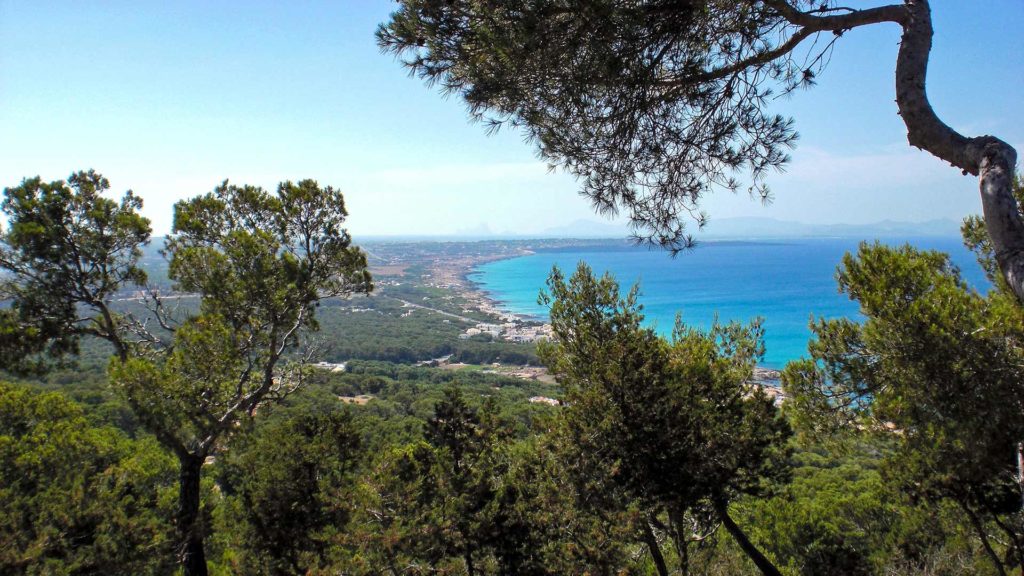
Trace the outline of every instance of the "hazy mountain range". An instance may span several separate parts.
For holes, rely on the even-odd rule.
[[[942,219],[919,222],[907,222],[888,220],[867,224],[812,224],[757,217],[712,219],[701,231],[692,226],[690,232],[699,240],[724,239],[757,239],[823,237],[855,237],[859,238],[921,236],[959,236],[960,223],[950,219]],[[526,235],[535,238],[621,238],[628,235],[628,229],[623,225],[590,220],[578,220],[570,224],[546,229],[536,234]],[[482,227],[459,235],[478,237],[526,237],[520,234],[494,234]]]
[[[697,231],[693,225],[688,229],[698,241],[717,240],[740,240],[831,237],[867,239],[893,237],[960,237],[960,223],[951,219],[940,219],[921,222],[907,222],[887,220],[868,224],[814,224],[755,217],[713,219],[702,230]],[[630,232],[625,225],[593,220],[578,220],[566,225],[547,228],[536,233],[526,234],[494,231],[484,224],[452,234],[430,235],[356,235],[355,240],[357,244],[361,241],[470,241],[478,240],[571,238],[588,239],[626,239]],[[157,251],[163,247],[163,237],[155,237],[150,245],[144,249],[146,257],[159,258]]]

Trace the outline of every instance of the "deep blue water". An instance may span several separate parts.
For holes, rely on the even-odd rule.
[[[531,255],[488,263],[477,268],[469,277],[511,312],[546,320],[548,311],[536,301],[554,264],[570,275],[580,261],[586,261],[597,274],[611,272],[625,289],[638,281],[647,322],[662,333],[670,333],[678,311],[686,324],[708,327],[717,313],[721,321],[737,320],[746,321],[758,316],[764,317],[766,354],[763,365],[780,369],[786,362],[806,355],[810,317],[858,317],[858,306],[838,291],[834,273],[844,253],[857,250],[858,239],[797,239],[791,240],[747,242],[707,242],[674,258],[661,251],[614,243],[605,246],[541,251]],[[882,239],[884,243],[896,245],[908,242],[922,249],[934,249],[949,253],[970,285],[984,292],[989,285],[971,253],[955,238]]]

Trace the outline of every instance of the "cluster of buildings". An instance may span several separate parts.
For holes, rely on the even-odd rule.
[[[347,370],[347,365],[345,362],[339,363],[319,362],[315,362],[312,366],[319,369],[331,372],[343,372]]]
[[[550,339],[552,334],[552,327],[548,324],[538,324],[528,325],[518,321],[499,324],[489,323],[479,323],[459,335],[459,339],[467,339],[481,334],[488,335],[494,339],[502,339],[508,341],[520,343],[535,342]]]

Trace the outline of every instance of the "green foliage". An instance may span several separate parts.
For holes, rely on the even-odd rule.
[[[121,393],[147,428],[157,434],[168,448],[180,455],[211,452],[213,439],[231,430],[239,420],[237,404],[244,399],[237,384],[247,369],[237,339],[223,320],[216,316],[201,316],[185,322],[175,332],[174,345],[165,361],[159,363],[143,358],[131,358],[125,362],[113,362],[110,368],[110,382]],[[240,389],[242,393],[251,393],[253,386]]]
[[[0,236],[0,269],[6,273],[0,284],[0,298],[11,300],[11,307],[0,311],[0,363],[9,371],[41,371],[49,363],[77,353],[82,337],[89,335],[112,341],[121,353],[124,343],[125,323],[110,310],[110,301],[128,288],[144,284],[147,276],[138,265],[142,246],[149,242],[150,222],[138,214],[143,202],[129,190],[119,202],[102,197],[110,187],[106,178],[91,170],[74,173],[65,181],[44,182],[38,177],[26,179],[19,186],[4,188],[4,200],[0,208],[8,218],[9,226]]]
[[[321,188],[314,180],[304,180],[296,184],[284,181],[273,196],[259,187],[229,185],[226,181],[209,194],[178,203],[175,208],[174,234],[167,239],[166,253],[170,256],[169,276],[180,290],[202,294],[201,313],[223,316],[233,328],[254,336],[262,335],[258,327],[271,324],[281,331],[285,341],[298,337],[298,328],[315,327],[315,317],[310,308],[321,299],[369,292],[372,287],[364,254],[351,244],[351,238],[342,227],[347,216],[341,193],[331,187]],[[275,330],[263,329],[265,339]]]
[[[392,572],[399,572],[401,567],[412,574],[423,574],[452,564],[441,564],[443,557],[435,548],[438,530],[431,515],[432,493],[429,480],[432,463],[432,451],[428,445],[421,441],[400,445],[394,445],[377,454],[362,482],[360,495],[361,511],[354,519],[357,553],[352,562],[352,573],[370,573],[380,567],[386,567]]]
[[[737,496],[762,494],[771,484],[786,480],[786,441],[790,430],[765,394],[748,383],[756,359],[763,353],[759,325],[716,325],[707,333],[678,324],[671,342],[640,326],[643,316],[636,302],[637,287],[621,299],[614,279],[607,275],[597,280],[583,263],[567,282],[556,268],[548,281],[551,318],[556,341],[541,348],[542,357],[565,389],[566,402],[562,420],[568,470],[591,505],[613,510],[624,508],[635,502],[652,523],[662,513],[669,515],[668,529],[685,570],[688,541],[694,536],[684,517],[692,516],[700,532],[727,518],[727,507]]]
[[[296,184],[282,183],[274,196],[257,187],[223,184],[210,193],[176,205],[174,234],[166,240],[170,276],[179,290],[200,293],[199,311],[175,326],[171,317],[157,317],[173,334],[173,345],[164,357],[123,359],[111,367],[112,383],[120,389],[142,421],[176,453],[206,456],[214,449],[216,441],[265,400],[282,397],[302,384],[302,370],[279,370],[287,353],[298,348],[304,332],[316,329],[315,305],[322,299],[371,290],[365,257],[342,227],[346,214],[341,193],[306,179]]]
[[[505,427],[497,415],[493,402],[486,402],[482,408],[469,407],[458,388],[448,387],[434,407],[434,413],[426,422],[423,441],[391,450],[378,460],[368,486],[372,516],[364,519],[375,538],[381,564],[390,566],[422,563],[436,567],[461,565],[468,574],[475,574],[488,559],[488,549],[495,539],[501,539],[501,525],[498,521],[501,503],[497,498],[497,489],[506,473],[507,462],[500,455],[505,439]]]
[[[257,187],[223,184],[209,194],[176,204],[174,235],[168,238],[165,252],[170,261],[168,274],[179,290],[200,294],[199,309],[175,325],[175,319],[157,312],[157,319],[175,335],[167,356],[123,359],[111,367],[112,378],[145,423],[177,452],[209,453],[217,437],[233,428],[235,422],[269,396],[281,396],[301,384],[301,372],[282,374],[275,372],[286,353],[297,348],[304,331],[316,329],[315,306],[321,299],[371,290],[365,257],[342,228],[346,215],[341,194],[330,187],[321,188],[312,180],[282,183],[274,196]]]
[[[408,311],[396,298],[419,300],[424,292],[418,289],[407,289],[397,293],[395,287],[385,286],[371,298],[353,300],[352,304],[363,311],[353,312],[339,306],[333,301],[323,302],[318,312],[321,328],[323,357],[339,361],[355,359],[375,360],[409,364],[452,355],[450,361],[472,364],[489,364],[495,362],[521,365],[540,364],[532,345],[500,341],[463,340],[458,337],[467,326],[453,319],[447,324],[443,323],[446,318],[430,311],[415,310],[413,314],[405,316]]]
[[[885,482],[879,470],[882,457],[864,445],[859,445],[847,457],[839,457],[822,449],[802,450],[796,454],[792,483],[771,499],[745,501],[740,508],[742,516],[759,519],[754,533],[792,574],[864,574],[893,573],[900,564],[919,561],[924,557],[937,555],[934,549],[948,538],[946,523],[923,507],[915,507],[904,499]],[[924,566],[916,565],[918,571],[925,570]]]
[[[260,421],[252,432],[241,436],[224,458],[220,471],[220,483],[228,499],[226,517],[223,522],[225,530],[240,540],[240,565],[235,567],[237,571],[254,574],[303,574],[328,562],[338,538],[345,534],[353,505],[352,497],[355,490],[355,471],[361,457],[361,438],[349,412],[327,406],[307,406],[279,411]]]
[[[648,2],[540,0],[536,1],[404,0],[377,33],[379,46],[399,57],[412,74],[464,99],[473,118],[485,121],[492,131],[506,124],[523,130],[545,160],[578,176],[584,193],[602,213],[624,209],[642,238],[677,249],[690,243],[681,221],[692,214],[702,223],[698,199],[713,189],[739,190],[738,169],[751,173],[750,192],[769,197],[762,180],[768,170],[783,165],[796,135],[790,120],[764,112],[774,84],[790,89],[811,83],[819,58],[801,62],[788,56],[795,45],[785,39],[796,34],[775,3],[713,0],[689,2],[658,1]],[[789,2],[801,8],[812,2]]]
[[[331,187],[321,188],[313,180],[281,183],[275,196],[258,187],[221,184],[211,193],[176,204],[173,235],[167,238],[165,252],[169,259],[168,275],[179,291],[199,293],[199,310],[179,322],[165,311],[158,297],[153,312],[161,326],[174,334],[170,348],[154,337],[147,341],[163,355],[116,358],[110,369],[111,380],[147,428],[178,456],[181,466],[181,503],[176,521],[183,546],[182,561],[186,574],[206,574],[203,539],[206,528],[199,509],[200,476],[205,459],[265,402],[279,400],[303,385],[304,372],[300,362],[290,362],[286,355],[299,350],[304,334],[317,328],[315,309],[320,299],[369,292],[372,288],[364,254],[351,244],[351,239],[342,226],[347,215],[341,194]]]
[[[64,182],[44,184],[37,178],[6,190],[2,207],[12,222],[0,245],[0,265],[7,273],[1,292],[14,302],[0,317],[0,357],[10,369],[46,368],[43,360],[77,353],[80,337],[91,334],[112,344],[115,357],[110,367],[111,380],[142,425],[179,458],[180,498],[176,519],[185,574],[206,574],[202,542],[206,521],[200,508],[202,468],[205,458],[265,401],[281,398],[302,384],[303,372],[283,360],[299,348],[304,333],[316,329],[315,306],[321,299],[368,292],[372,288],[365,257],[342,227],[347,215],[340,192],[310,180],[281,183],[274,195],[256,187],[221,184],[212,193],[175,205],[174,234],[167,239],[164,253],[169,259],[168,276],[177,291],[198,294],[199,308],[185,308],[183,318],[176,316],[158,291],[147,293],[143,317],[115,312],[110,301],[130,286],[143,284],[147,278],[138,263],[150,232],[148,221],[137,214],[142,202],[129,192],[120,204],[99,197],[110,186],[99,174],[81,172]]]
[[[509,446],[502,453],[507,460],[507,470],[496,490],[499,513],[495,519],[499,529],[490,544],[501,568],[497,574],[532,574],[539,575],[584,572],[591,574],[643,573],[643,563],[632,544],[636,532],[637,514],[635,510],[599,510],[586,506],[573,481],[566,473],[558,438],[550,432],[556,415],[544,420],[533,435]]]
[[[873,430],[897,445],[886,466],[887,473],[910,495],[936,503],[948,499],[962,508],[983,540],[989,539],[983,522],[995,522],[1011,543],[1019,541],[1020,486],[1015,482],[1016,463],[1013,456],[1018,442],[1024,437],[1024,383],[1021,309],[1008,293],[996,290],[986,297],[970,290],[944,254],[862,243],[857,255],[846,255],[838,276],[840,288],[860,303],[866,321],[860,325],[847,320],[819,321],[812,325],[815,336],[809,347],[813,359],[790,364],[783,375],[785,384],[794,401],[793,407],[806,423],[831,423],[819,428],[819,432],[851,425]]]
[[[174,472],[173,459],[150,440],[131,441],[112,427],[91,427],[79,406],[56,394],[35,392],[20,386],[0,383],[0,572],[10,574],[166,574],[174,563],[167,521],[172,511]]]
[[[495,469],[495,451],[500,440],[501,428],[495,417],[493,403],[487,403],[481,411],[470,408],[456,387],[448,387],[445,392],[444,398],[435,405],[435,414],[428,420],[424,435],[427,442],[433,449],[433,468],[429,477],[431,500],[430,504],[435,514],[432,528],[438,532],[439,548],[445,556],[465,559],[467,572],[473,575],[475,557],[486,542],[486,535],[493,531],[493,519],[487,508],[494,499],[493,479],[503,471]]]
[[[771,401],[747,381],[763,350],[760,325],[717,324],[706,332],[678,325],[670,340],[644,329],[635,290],[621,297],[614,281],[582,269],[569,279],[553,274],[548,301],[558,339],[540,350],[562,386],[510,378],[476,365],[454,370],[352,359],[381,358],[407,363],[449,354],[481,364],[537,362],[531,345],[457,339],[463,323],[420,308],[410,315],[401,300],[420,301],[457,315],[465,304],[416,283],[386,287],[384,296],[358,300],[358,313],[329,298],[369,290],[364,258],[340,227],[345,218],[340,194],[307,181],[281,185],[276,194],[228,184],[178,207],[176,235],[168,241],[169,281],[199,297],[172,311],[170,300],[118,301],[143,275],[137,250],[148,236],[133,195],[118,205],[93,192],[108,187],[99,175],[84,172],[63,184],[26,180],[3,205],[12,219],[1,252],[9,261],[47,271],[36,278],[7,263],[4,360],[25,358],[11,369],[53,368],[68,352],[79,354],[81,367],[37,374],[34,386],[66,394],[41,394],[17,385],[0,385],[0,572],[18,574],[168,574],[184,540],[207,538],[213,569],[225,573],[667,574],[667,564],[701,575],[751,573],[752,540],[787,574],[996,574],[1018,565],[1021,520],[1012,453],[1022,435],[1020,355],[1024,316],[1008,291],[975,294],[943,255],[869,245],[843,262],[840,286],[861,303],[866,322],[816,322],[811,359],[788,366],[785,379],[791,398],[786,414],[802,433],[795,456],[786,441],[789,431]],[[59,319],[60,285],[102,296],[73,303],[82,322],[33,330],[35,309]],[[325,357],[349,361],[345,372],[299,369],[317,328]],[[964,235],[1001,288],[980,224],[969,220]],[[74,233],[30,225],[50,216],[75,223]],[[88,245],[91,263],[79,277],[68,255]],[[214,477],[199,482],[205,456],[216,456]],[[563,399],[559,407],[528,403],[535,394]],[[370,395],[369,403],[344,407],[339,397]],[[112,388],[103,381],[103,365],[112,352]],[[66,253],[42,245],[64,242]]]
[[[371,453],[383,453],[394,447],[421,441],[427,421],[434,415],[435,405],[443,399],[446,387],[456,383],[466,396],[471,398],[493,396],[501,417],[508,428],[507,433],[517,438],[526,438],[537,420],[556,409],[548,405],[531,403],[527,400],[534,396],[558,396],[558,389],[550,384],[498,375],[481,370],[451,370],[367,361],[351,361],[345,372],[338,373],[316,370],[309,373],[303,392],[289,398],[288,402],[323,404],[338,403],[338,396],[347,397],[369,395],[372,399],[364,406],[352,407],[363,431],[366,450]]]

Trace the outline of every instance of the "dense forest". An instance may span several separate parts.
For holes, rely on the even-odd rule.
[[[378,48],[396,57],[412,75],[464,102],[471,117],[492,130],[518,128],[551,170],[565,170],[600,213],[623,215],[638,242],[675,252],[694,247],[686,222],[706,223],[700,199],[718,190],[769,200],[766,174],[784,168],[797,136],[792,120],[767,111],[776,96],[812,86],[845,32],[886,23],[900,28],[894,97],[909,142],[978,180],[984,214],[964,220],[962,238],[993,286],[987,294],[972,289],[946,254],[867,241],[837,264],[837,289],[859,305],[859,318],[812,319],[807,354],[781,371],[781,389],[768,390],[753,377],[765,353],[762,322],[724,319],[704,328],[677,323],[668,337],[645,325],[638,286],[628,287],[587,267],[552,271],[539,300],[548,307],[551,337],[522,344],[464,328],[489,317],[442,287],[421,282],[426,265],[411,264],[400,282],[372,276],[370,254],[346,229],[349,214],[341,191],[311,179],[281,182],[274,190],[224,180],[209,192],[176,202],[169,236],[158,240],[135,192],[112,198],[108,179],[91,169],[54,182],[31,176],[3,190],[0,250],[0,575],[270,574],[449,575],[1004,575],[1024,571],[1024,193],[1013,147],[994,136],[965,137],[940,120],[927,99],[926,79],[933,32],[928,0],[857,9],[808,0],[611,2],[403,0],[375,35]],[[549,379],[513,376],[502,365],[542,367]]]
[[[9,304],[2,312],[6,382],[0,386],[0,566],[10,574],[266,573],[271,574],[1005,574],[1022,567],[1021,494],[1014,449],[1024,435],[1021,361],[1022,310],[999,276],[980,220],[967,220],[963,234],[996,287],[986,296],[970,290],[944,254],[865,243],[839,265],[839,287],[860,304],[865,321],[818,321],[807,359],[791,363],[783,373],[785,400],[777,401],[751,380],[763,350],[761,323],[724,323],[702,330],[679,324],[668,339],[645,327],[636,293],[582,266],[571,275],[555,269],[544,293],[555,338],[537,345],[458,340],[457,329],[425,314],[399,323],[401,299],[440,295],[434,288],[407,286],[387,297],[373,297],[365,259],[342,228],[339,193],[311,182],[283,183],[276,192],[230,184],[176,206],[175,232],[165,240],[166,285],[195,297],[175,307],[156,290],[115,306],[117,294],[144,292],[148,266],[141,255],[149,230],[130,194],[119,203],[105,198],[106,180],[85,171],[57,183],[30,179],[6,191],[2,261]],[[481,369],[446,370],[416,362],[434,355],[461,354],[468,362],[543,362],[558,384],[513,378]],[[310,366],[311,354],[347,365],[340,371]],[[347,296],[362,313],[340,305]]]

